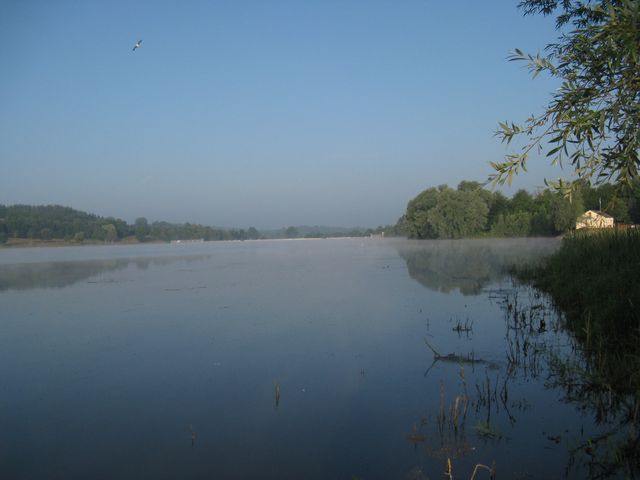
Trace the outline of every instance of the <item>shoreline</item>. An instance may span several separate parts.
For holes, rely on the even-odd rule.
[[[132,241],[127,240],[115,242],[94,241],[88,240],[90,241],[75,242],[70,240],[58,239],[47,240],[35,239],[21,239],[11,238],[5,243],[0,245],[0,249],[28,248],[49,247],[89,246],[106,245],[134,245],[143,243],[136,240]],[[159,243],[166,243],[164,242],[155,242],[143,242],[148,244]]]
[[[195,240],[167,241],[157,240],[141,242],[134,239],[130,240],[127,239],[114,242],[94,241],[87,241],[77,242],[60,239],[45,240],[37,239],[10,239],[5,243],[0,245],[0,250],[5,249],[36,248],[43,247],[61,247],[102,246],[116,246],[121,245],[125,246],[138,245],[157,245],[161,244],[174,245],[184,245],[219,242],[243,242],[266,241],[290,241],[313,240],[346,239],[356,238],[365,239],[375,238],[378,239],[384,237],[356,236],[337,236],[335,237],[307,237],[285,238],[237,239],[214,240],[194,241]],[[387,237],[390,238],[398,238],[396,237]]]

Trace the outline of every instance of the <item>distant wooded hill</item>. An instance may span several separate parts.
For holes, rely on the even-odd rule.
[[[23,205],[0,205],[0,243],[5,243],[10,239],[26,239],[49,240],[58,239],[78,243],[90,241],[115,242],[130,238],[142,242],[202,239],[207,240],[238,240],[268,238],[285,238],[343,236],[362,236],[374,233],[378,230],[351,229],[336,227],[289,227],[262,233],[252,226],[247,229],[226,229],[188,223],[178,224],[160,221],[150,223],[143,217],[136,219],[132,225],[123,220],[112,217],[103,217],[60,205],[43,205],[39,206]]]
[[[221,229],[195,224],[174,224],[166,222],[156,222],[150,223],[144,218],[138,218],[133,225],[121,219],[112,217],[103,217],[59,205],[43,205],[39,206],[23,205],[14,205],[8,206],[0,205],[0,242],[6,242],[9,238],[46,240],[59,239],[76,242],[91,241],[115,242],[128,237],[134,237],[139,241],[168,241],[180,239],[194,239],[217,240],[258,238],[257,229]]]

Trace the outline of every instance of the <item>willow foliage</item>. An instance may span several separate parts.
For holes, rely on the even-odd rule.
[[[527,62],[529,70],[534,77],[543,72],[560,80],[561,84],[542,113],[530,117],[522,124],[507,122],[500,123],[496,135],[507,145],[516,137],[525,137],[525,145],[518,152],[507,154],[503,162],[491,164],[495,172],[489,177],[493,184],[510,184],[513,176],[526,168],[529,155],[533,150],[547,155],[554,164],[570,167],[574,177],[596,184],[611,181],[621,186],[629,186],[638,175],[640,143],[640,1],[626,0],[591,2],[564,0],[525,0],[518,6],[527,14],[557,15],[555,24],[562,33],[557,42],[547,46],[546,55],[531,55],[517,49],[510,55],[509,60]],[[572,192],[572,184],[560,181],[547,184],[568,193]]]

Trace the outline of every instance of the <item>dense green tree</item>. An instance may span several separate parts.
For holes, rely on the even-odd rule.
[[[427,212],[427,221],[438,238],[463,238],[477,235],[485,229],[489,208],[477,191],[458,191],[450,189],[441,190],[436,206]]]
[[[509,208],[510,202],[508,198],[500,192],[497,191],[493,193],[491,200],[489,204],[489,211],[487,220],[489,225],[492,225],[498,216],[506,214]]]
[[[108,217],[107,220],[115,226],[117,233],[117,238],[121,239],[133,234],[131,226],[127,224],[124,220],[111,217]]]
[[[547,152],[553,163],[570,163],[576,177],[596,184],[611,180],[620,185],[630,186],[638,176],[640,141],[640,3],[636,0],[600,0],[588,2],[581,0],[524,0],[519,5],[526,14],[557,15],[556,22],[562,34],[556,42],[547,46],[548,56],[529,55],[517,49],[509,59],[526,61],[534,76],[543,71],[561,82],[544,111],[527,119],[523,125],[501,123],[497,134],[506,144],[516,137],[525,137],[527,142],[520,152],[507,155],[504,162],[491,164],[496,171],[490,178],[497,184],[510,183],[514,174],[525,168],[529,152],[537,149]],[[559,181],[549,184],[570,194],[574,187]]]
[[[409,238],[456,238],[486,236],[502,236],[509,237],[558,235],[575,227],[575,221],[585,210],[582,198],[584,193],[590,194],[596,189],[584,184],[583,189],[575,192],[571,199],[548,189],[533,195],[524,190],[518,190],[510,200],[499,192],[489,192],[475,182],[460,182],[457,191],[444,186],[426,189],[408,203],[406,215],[401,218],[402,227]],[[615,188],[609,185],[605,188]]]
[[[5,221],[4,218],[0,217],[0,244],[5,244],[8,239],[9,235],[8,234],[8,229]],[[0,215],[2,215],[2,213],[0,210]]]
[[[249,227],[248,231],[247,232],[247,238],[250,239],[259,239],[260,237],[258,230],[254,227]]]
[[[584,212],[584,210],[582,198],[579,192],[575,192],[572,198],[570,199],[559,194],[554,195],[554,198],[552,204],[552,220],[555,233],[560,233],[565,232],[575,227],[577,218]]]
[[[118,238],[117,234],[117,230],[115,226],[113,224],[109,223],[109,224],[102,225],[102,229],[104,232],[104,236],[103,234],[104,241],[112,243],[113,242]]]
[[[437,238],[437,233],[429,222],[426,214],[437,205],[437,201],[440,191],[447,186],[441,186],[440,188],[430,188],[422,192],[408,203],[406,213],[404,217],[404,221],[406,226],[409,238]]]
[[[631,222],[636,224],[640,224],[640,179],[637,179],[632,186],[629,192],[629,214]]]
[[[134,226],[134,235],[138,241],[143,242],[149,234],[149,225],[147,219],[144,217],[139,217],[135,219]]]
[[[489,210],[489,201],[487,195],[490,197],[492,193],[484,191],[477,182],[462,182],[456,191],[445,186],[428,189],[422,192],[408,204],[404,220],[410,238],[459,238],[477,235],[486,229]]]
[[[510,203],[510,211],[515,212],[531,212],[534,208],[534,200],[531,194],[526,191],[527,190],[519,189],[513,196]]]
[[[522,237],[529,236],[531,232],[532,215],[528,212],[522,211],[513,213],[499,214],[491,226],[491,233],[493,236],[512,237]]]
[[[557,192],[549,190],[544,190],[532,198],[532,203],[528,212],[531,216],[530,233],[531,236],[551,236],[557,234],[554,225],[554,203],[557,196],[563,197]]]
[[[299,232],[298,231],[295,227],[291,226],[285,230],[285,234],[287,238],[296,238],[299,236]]]
[[[245,230],[243,229],[232,229],[230,233],[231,233],[232,239],[237,240],[244,240],[247,238],[247,234]]]
[[[462,180],[458,185],[457,190],[461,192],[477,192],[483,190],[482,184],[476,181],[472,181]],[[486,191],[489,195],[490,195],[490,192]]]
[[[51,230],[51,229],[45,227],[41,229],[39,233],[38,238],[45,240],[50,240],[53,238],[53,234]]]

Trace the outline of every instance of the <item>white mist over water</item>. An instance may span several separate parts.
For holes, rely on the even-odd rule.
[[[568,461],[565,445],[550,444],[547,435],[586,435],[595,428],[574,406],[558,404],[561,391],[545,389],[544,378],[508,369],[504,301],[538,302],[528,290],[516,288],[503,269],[508,264],[538,257],[557,248],[558,240],[472,241],[415,241],[367,239],[219,242],[194,245],[44,249],[37,254],[42,262],[16,263],[23,253],[0,251],[0,299],[4,312],[0,327],[0,375],[5,380],[0,395],[0,432],[14,432],[4,455],[0,455],[0,469],[15,478],[38,478],[55,471],[66,477],[90,475],[99,478],[217,477],[224,478],[337,478],[356,475],[365,478],[404,478],[417,469],[431,476],[441,471],[447,456],[453,455],[457,471],[470,473],[474,464],[495,462],[506,475],[558,476]],[[437,429],[442,391],[447,410],[463,391],[462,371],[470,406],[457,431]],[[491,389],[508,385],[509,403],[486,405],[475,388],[484,389],[488,381]],[[479,361],[463,365],[434,359],[425,339],[444,355],[452,353]],[[563,335],[548,330],[530,338],[556,346],[565,341]],[[495,437],[480,437],[475,428],[489,418]],[[470,332],[455,332],[456,321],[470,322]],[[281,391],[277,409],[274,403],[274,385]]]

